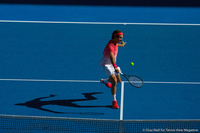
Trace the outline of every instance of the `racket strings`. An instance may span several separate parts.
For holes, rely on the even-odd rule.
[[[138,88],[143,86],[143,81],[138,77],[129,77],[129,81],[133,86],[138,87]]]

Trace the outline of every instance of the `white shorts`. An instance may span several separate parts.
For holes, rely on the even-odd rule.
[[[114,74],[117,75],[119,75],[119,73],[116,73],[114,68],[112,64],[109,64],[101,66],[102,69],[105,74],[109,77]],[[120,73],[121,73],[121,71],[120,67],[117,67]]]

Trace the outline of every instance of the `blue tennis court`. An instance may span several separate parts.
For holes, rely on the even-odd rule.
[[[97,17],[94,11],[94,7],[87,7],[81,6],[75,7],[64,6],[8,5],[0,5],[2,14],[0,23],[1,61],[0,70],[1,68],[0,83],[1,88],[0,99],[0,103],[1,107],[0,114],[11,115],[42,116],[80,118],[111,119],[120,120],[120,109],[115,110],[111,108],[112,97],[109,89],[98,82],[102,78],[106,78],[99,65],[103,50],[110,38],[113,31],[117,29],[124,31],[124,39],[127,43],[125,47],[119,48],[117,63],[121,68],[124,73],[136,75],[140,77],[144,80],[144,85],[141,89],[135,88],[125,82],[124,87],[123,120],[131,120],[135,119],[139,120],[187,119],[200,119],[200,109],[199,105],[200,97],[200,61],[199,37],[200,31],[199,18],[200,8],[144,8],[143,12],[139,12],[143,9],[136,7],[105,7],[105,10],[110,11],[109,8],[116,10],[123,8],[124,10],[118,18],[114,15],[115,19],[111,19],[108,14],[104,13]],[[121,84],[118,84],[117,99],[120,106],[121,92]],[[64,14],[65,12],[74,11],[76,15]],[[20,14],[26,9],[28,12],[24,15]],[[139,15],[136,11],[148,16],[146,17]],[[96,7],[99,11],[103,10],[102,7]],[[135,66],[130,66],[130,62],[134,62]],[[41,10],[45,10],[42,14],[38,14]],[[13,8],[5,13],[4,10]],[[160,18],[163,14],[167,18]],[[82,14],[77,14],[83,10]],[[123,77],[122,81],[127,81]],[[15,10],[18,14],[14,15]],[[51,10],[51,14],[47,12]],[[174,11],[177,13],[172,15]],[[150,9],[153,15],[151,16]]]

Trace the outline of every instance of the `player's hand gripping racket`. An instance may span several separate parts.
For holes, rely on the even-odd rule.
[[[126,75],[122,73],[119,73],[122,75],[128,80],[131,85],[137,88],[141,88],[143,85],[144,84],[142,79],[140,77],[131,75]]]

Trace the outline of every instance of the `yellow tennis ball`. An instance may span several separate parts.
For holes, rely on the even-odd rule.
[[[129,64],[132,66],[134,66],[134,63],[132,62]]]

